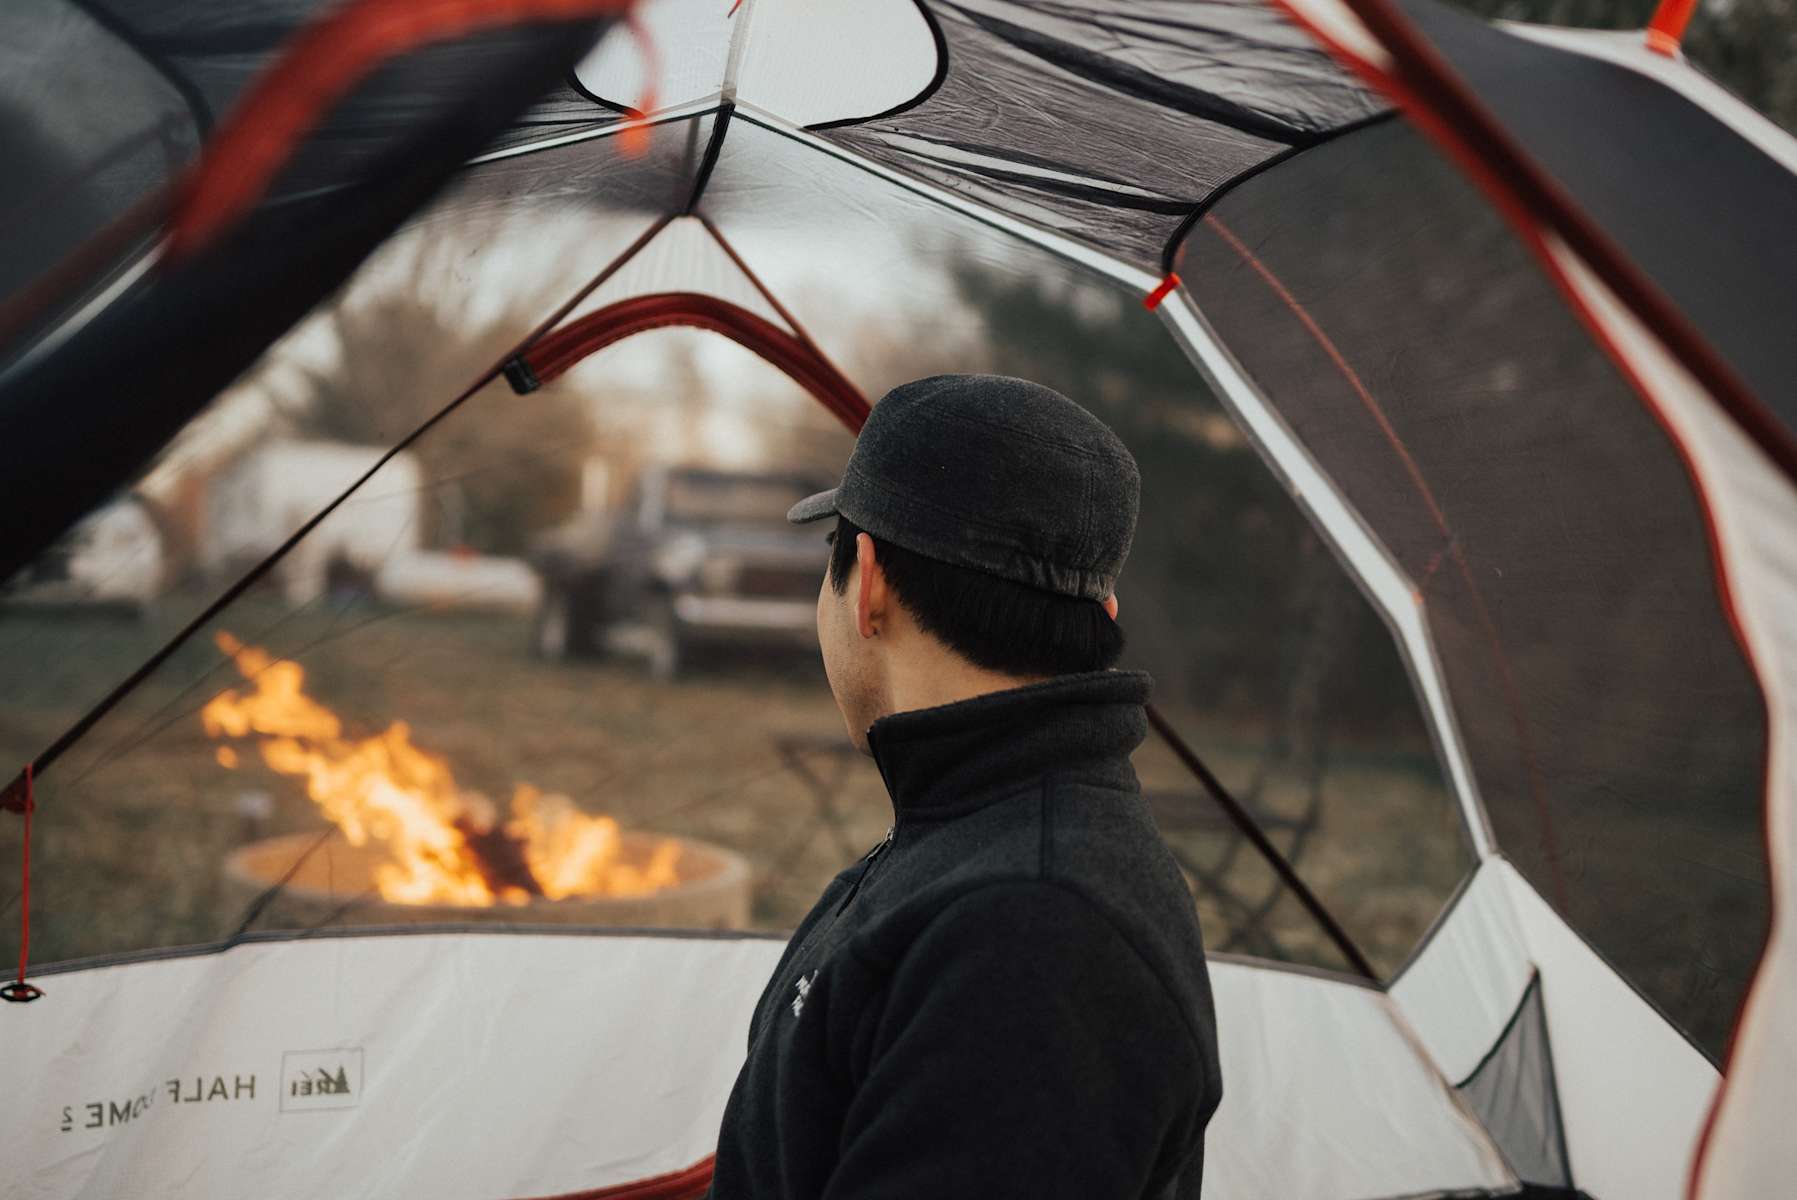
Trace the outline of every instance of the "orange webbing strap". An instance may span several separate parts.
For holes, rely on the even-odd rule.
[[[1174,289],[1181,285],[1181,281],[1177,273],[1169,272],[1156,288],[1147,295],[1143,301],[1144,307],[1151,311],[1156,309]]]
[[[1677,56],[1686,29],[1697,8],[1697,0],[1661,0],[1645,32],[1646,45],[1649,50],[1670,57]]]
[[[648,116],[656,107],[655,82],[660,73],[660,63],[655,45],[647,29],[634,11],[624,18],[627,27],[637,45],[643,66],[643,91],[636,109],[629,117],[629,122],[620,133],[620,146],[625,155],[632,158],[641,158],[649,149],[650,131]]]

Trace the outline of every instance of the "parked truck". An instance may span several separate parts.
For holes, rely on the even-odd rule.
[[[818,528],[790,526],[784,518],[794,502],[829,484],[796,475],[731,471],[711,468],[655,466],[642,470],[623,504],[611,512],[588,512],[542,538],[531,559],[543,582],[532,641],[536,653],[550,660],[612,652],[640,656],[657,679],[675,678],[693,648],[718,644],[815,653],[815,605],[828,552]]]

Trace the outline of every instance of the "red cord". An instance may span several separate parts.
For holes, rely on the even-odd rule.
[[[25,849],[23,853],[23,863],[18,872],[18,981],[25,984],[25,967],[31,963],[31,809],[38,807],[31,794],[31,763],[25,763]]]
[[[0,988],[0,998],[12,1002],[27,1002],[42,996],[41,990],[26,982],[29,958],[30,914],[30,847],[32,814],[35,807],[33,783],[34,779],[34,764],[26,763],[21,776],[22,795],[17,802],[24,820],[21,879],[21,942],[17,979],[12,983]]]
[[[30,910],[30,850],[32,813],[35,808],[33,790],[33,764],[27,763],[24,769],[24,796],[21,886],[21,946],[17,982],[24,986],[29,960]]]

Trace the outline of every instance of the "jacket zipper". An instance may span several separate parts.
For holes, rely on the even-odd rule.
[[[852,901],[873,869],[876,861],[893,843],[896,831],[896,822],[889,828],[884,838],[871,849],[863,858],[863,868],[835,912],[839,916]]]
[[[878,737],[876,729],[870,727],[867,733],[870,752],[879,770],[884,784],[895,805],[895,820],[880,843],[876,844],[863,858],[863,869],[833,914],[839,916],[855,898],[879,857],[894,842],[897,818],[896,808],[897,800],[886,771],[886,767],[878,752]]]
[[[809,933],[806,939],[793,954],[790,962],[798,963],[803,959],[806,951],[834,926],[836,920],[854,897],[877,858],[884,852],[894,839],[896,828],[896,823],[888,828],[884,838],[865,854],[862,859],[863,869],[842,901],[834,911],[829,924],[821,923]],[[758,1026],[747,1052],[751,1058],[766,1035],[767,1028],[774,1023],[770,1020],[767,1024]],[[804,969],[801,963],[800,970],[802,975]]]

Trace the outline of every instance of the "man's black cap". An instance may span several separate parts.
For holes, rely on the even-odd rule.
[[[1133,457],[1112,430],[1067,397],[1036,383],[1002,376],[938,375],[895,387],[872,408],[837,488],[802,500],[787,513],[798,524],[838,514],[875,537],[932,559],[967,567],[1058,594],[1097,600],[1110,596],[1131,544],[1139,507],[1140,479]]]

